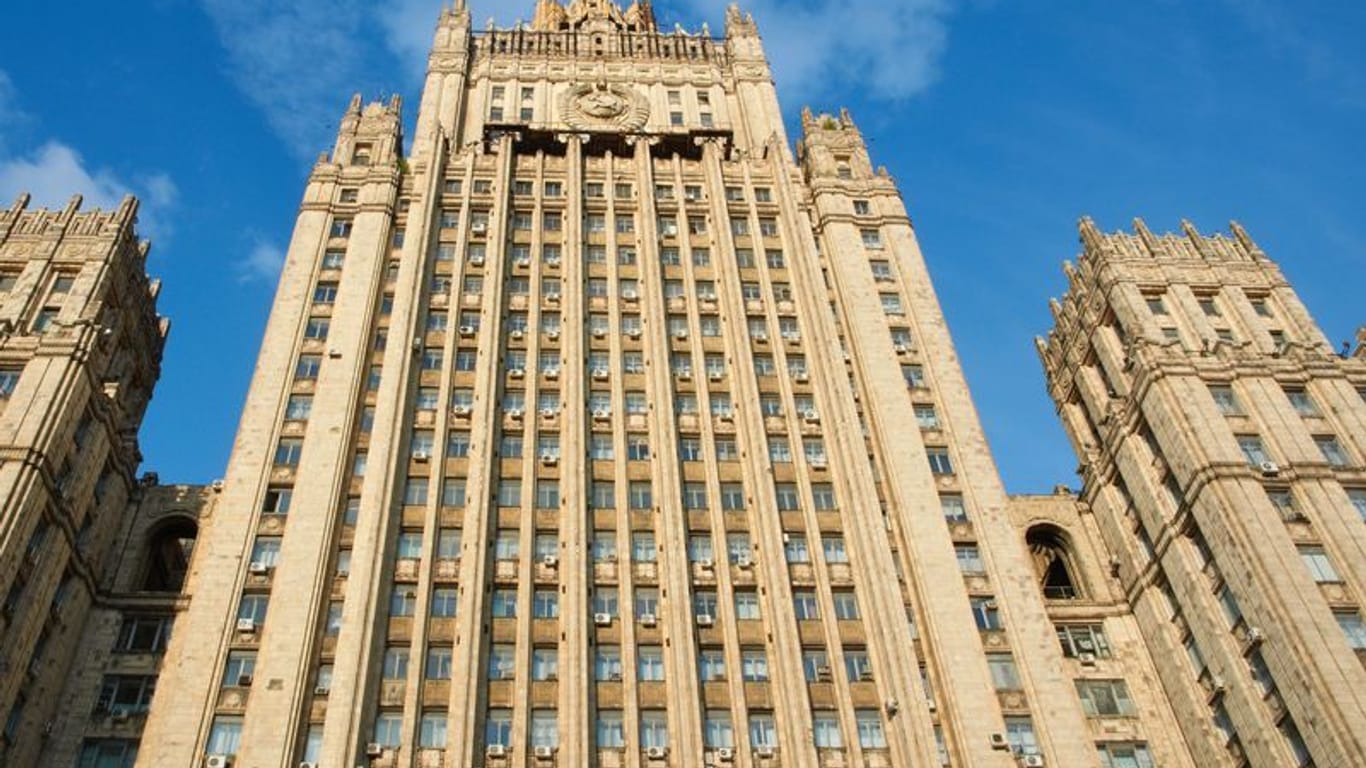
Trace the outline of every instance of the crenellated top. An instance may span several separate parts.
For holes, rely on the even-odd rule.
[[[1082,261],[1112,258],[1135,259],[1155,259],[1163,261],[1192,260],[1207,262],[1268,262],[1266,255],[1237,222],[1230,223],[1233,239],[1220,234],[1209,236],[1201,235],[1190,221],[1182,220],[1182,234],[1168,233],[1155,235],[1141,219],[1134,219],[1134,234],[1120,232],[1109,234],[1103,234],[1089,217],[1081,220],[1079,226],[1083,246]]]
[[[10,236],[37,236],[60,235],[89,236],[111,236],[126,228],[130,229],[135,221],[139,202],[131,195],[125,196],[117,209],[81,211],[83,197],[79,194],[73,196],[66,207],[60,210],[27,209],[31,199],[28,194],[21,194],[9,210],[0,210],[0,243]]]
[[[578,30],[592,27],[605,28],[634,32],[652,32],[656,30],[656,21],[650,0],[636,0],[624,12],[619,5],[611,0],[572,0],[567,7],[558,0],[538,0],[531,25],[534,31],[549,32]]]

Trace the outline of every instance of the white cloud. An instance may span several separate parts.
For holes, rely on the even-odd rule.
[[[749,0],[740,6],[755,18],[785,102],[824,98],[853,90],[880,100],[900,100],[917,94],[937,80],[939,61],[947,45],[947,22],[952,4],[950,0],[822,0],[797,4],[788,0]],[[680,11],[708,18],[716,35],[724,33],[720,21],[730,0],[679,0]]]
[[[165,242],[170,237],[171,228],[165,217],[178,201],[178,190],[170,177],[162,172],[140,177],[136,183],[127,183],[109,169],[90,167],[79,152],[67,144],[51,139],[27,152],[11,154],[6,143],[14,138],[0,133],[0,205],[7,206],[23,192],[31,195],[31,207],[64,208],[75,194],[83,195],[83,208],[114,209],[128,193],[138,195],[142,202],[139,225],[140,234]],[[30,120],[19,108],[16,90],[6,74],[0,70],[0,131]]]
[[[246,256],[236,264],[237,275],[239,283],[247,283],[259,280],[271,285],[277,280],[285,260],[285,254],[282,249],[264,240],[257,239]]]
[[[375,78],[368,55],[374,34],[362,0],[294,0],[286,4],[272,0],[200,0],[228,54],[230,75],[244,95],[263,112],[273,131],[299,156],[306,159],[329,147],[350,94]]]

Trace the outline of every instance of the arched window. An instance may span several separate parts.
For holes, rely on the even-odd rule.
[[[177,518],[158,526],[149,536],[147,551],[147,569],[143,585],[144,591],[167,592],[178,592],[182,589],[188,570],[191,555],[197,534],[197,525],[193,520]]]
[[[1045,598],[1051,600],[1072,600],[1081,597],[1081,585],[1075,578],[1070,545],[1064,531],[1051,525],[1041,525],[1031,528],[1026,535],[1026,542],[1029,548],[1039,582]]]

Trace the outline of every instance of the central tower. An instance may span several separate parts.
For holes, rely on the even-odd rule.
[[[723,33],[658,31],[650,3],[540,0],[531,26],[473,32],[463,1],[440,16],[410,153],[403,153],[398,104],[350,105],[335,145],[311,174],[215,517],[199,538],[195,595],[174,633],[138,764],[161,766],[508,766],[749,767],[1098,765],[1189,763],[1165,700],[1149,688],[1150,661],[1115,609],[1095,610],[1086,637],[1115,633],[1115,654],[1091,660],[1086,702],[1123,722],[1091,721],[1046,612],[1035,563],[1016,529],[902,200],[848,115],[804,115],[802,140],[793,154],[755,21],[732,6]]]

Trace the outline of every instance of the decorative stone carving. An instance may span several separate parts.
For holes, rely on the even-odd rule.
[[[623,131],[635,131],[644,127],[649,118],[650,106],[648,99],[640,92],[622,85],[600,82],[595,84],[581,84],[566,91],[561,101],[561,113],[566,124],[574,130]]]

